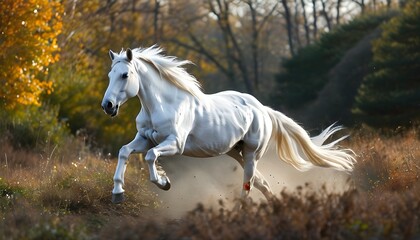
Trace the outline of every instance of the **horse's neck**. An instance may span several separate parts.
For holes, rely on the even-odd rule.
[[[185,98],[192,97],[184,91],[178,88],[177,87],[161,77],[153,67],[147,66],[148,69],[147,74],[141,74],[140,81],[140,86],[138,96],[140,98],[141,104],[145,107],[151,112],[158,110],[164,109],[170,106],[176,107],[179,103],[185,99]]]

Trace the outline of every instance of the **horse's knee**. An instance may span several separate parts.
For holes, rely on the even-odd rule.
[[[118,157],[119,159],[123,159],[123,160],[127,159],[131,152],[130,151],[128,147],[129,146],[124,145],[126,146],[121,147],[121,149],[119,151]]]
[[[147,162],[150,164],[150,163],[154,163],[157,159],[159,156],[159,155],[157,151],[158,150],[156,150],[152,148],[153,149],[151,149],[146,153],[145,160]]]

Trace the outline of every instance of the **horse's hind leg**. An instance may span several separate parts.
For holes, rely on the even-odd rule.
[[[261,191],[267,200],[270,200],[273,196],[273,194],[271,188],[269,184],[266,180],[258,170],[256,170],[256,175],[254,183],[254,185],[257,189]]]
[[[269,200],[272,198],[273,194],[272,192],[269,184],[261,173],[256,169],[255,168],[254,180],[253,184],[258,190],[262,192],[266,199]],[[227,155],[233,158],[244,168],[244,160],[240,152],[242,150],[236,149],[234,149],[227,153]],[[244,190],[242,191],[248,191],[249,193],[249,190],[242,189]]]

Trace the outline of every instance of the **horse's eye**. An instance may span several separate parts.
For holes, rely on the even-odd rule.
[[[128,73],[123,73],[121,77],[124,79],[128,78]]]

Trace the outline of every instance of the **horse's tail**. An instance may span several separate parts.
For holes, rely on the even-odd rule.
[[[334,145],[348,136],[345,136],[331,143],[324,145],[322,145],[327,138],[337,131],[343,129],[340,127],[334,127],[332,125],[326,129],[319,135],[311,139],[307,132],[298,124],[280,112],[267,108],[267,111],[273,123],[273,130],[272,137],[276,140],[278,156],[282,160],[290,164],[300,171],[304,171],[316,166],[332,168],[342,171],[352,171],[354,163],[356,162],[353,151],[349,149],[339,149]]]

